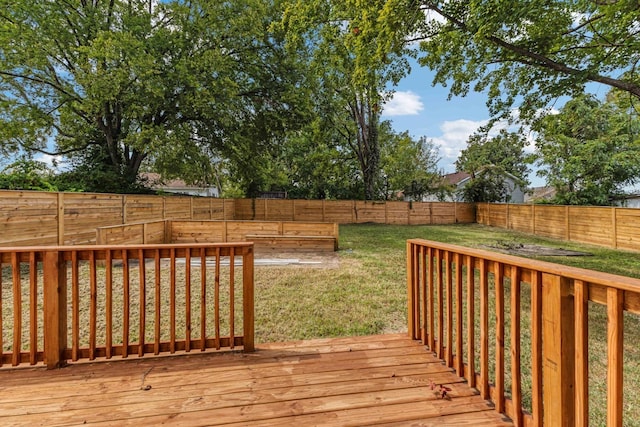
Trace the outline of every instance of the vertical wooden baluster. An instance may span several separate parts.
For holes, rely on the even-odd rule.
[[[175,353],[176,349],[176,257],[175,248],[171,248],[170,251],[170,320],[170,353]]]
[[[139,337],[138,356],[141,357],[145,354],[144,346],[145,348],[146,319],[146,267],[145,263],[144,252],[141,247],[138,251],[140,284],[139,295]]]
[[[420,336],[420,320],[421,316],[419,303],[420,299],[419,278],[420,264],[419,266],[420,254],[422,249],[420,245],[413,245],[412,260],[412,266],[413,272],[412,276],[413,280],[412,286],[413,294],[412,298],[414,309],[413,324],[412,326],[414,333],[413,339],[418,339]]]
[[[188,247],[185,251],[185,261],[186,265],[185,274],[185,351],[188,352],[191,350],[191,249]]]
[[[20,363],[21,357],[22,316],[22,301],[21,282],[20,263],[17,252],[12,252],[11,257],[13,285],[13,307],[14,319],[12,365],[16,366]]]
[[[414,256],[414,244],[407,240],[406,247],[406,260],[407,282],[407,302],[408,300],[407,309],[407,316],[408,334],[411,339],[416,339],[418,332],[414,327],[417,314],[417,303],[414,298],[415,276],[414,271],[415,273],[414,265],[415,261]]]
[[[207,335],[206,330],[206,311],[207,307],[206,288],[206,255],[205,248],[200,248],[200,264],[201,268],[200,277],[201,281],[200,285],[200,310],[201,308],[200,315],[200,350],[203,351],[206,349],[206,339]]]
[[[419,287],[419,294],[421,297],[420,305],[421,309],[421,333],[420,337],[423,345],[428,346],[428,314],[429,312],[427,294],[427,276],[429,271],[428,268],[428,248],[424,246],[420,246],[420,251],[421,257],[420,261],[421,269],[421,274],[420,278],[417,282],[417,286]]]
[[[254,343],[255,324],[254,309],[254,250],[253,245],[247,249],[243,257],[243,340],[244,352],[253,352],[255,348]]]
[[[532,369],[532,414],[535,426],[543,426],[543,400],[542,389],[543,385],[542,370],[543,357],[542,356],[542,276],[540,272],[536,271],[531,271],[531,323],[532,333],[531,337],[532,343],[531,363]]]
[[[432,352],[436,353],[435,340],[435,321],[434,276],[434,257],[435,249],[429,247],[427,252],[428,264],[428,275],[427,279],[428,295],[428,330],[429,348]]]
[[[122,357],[124,358],[128,357],[129,344],[130,300],[130,290],[129,267],[128,253],[127,249],[122,249],[122,255],[123,287],[123,330]]]
[[[576,351],[575,374],[575,395],[576,425],[588,427],[589,423],[588,394],[588,381],[589,379],[588,370],[588,292],[585,281],[575,280],[574,285],[575,323],[575,347]]]
[[[481,379],[480,392],[483,399],[490,399],[489,378],[489,315],[488,304],[489,306],[488,293],[487,261],[483,258],[480,262],[480,339],[481,343],[480,354],[480,360],[481,368],[480,377]]]
[[[456,299],[456,338],[457,374],[460,378],[464,376],[463,340],[463,298],[462,275],[462,255],[455,253],[455,277]]]
[[[442,259],[443,251],[437,249],[435,257],[436,259],[436,274],[438,298],[438,341],[437,348],[438,346],[437,356],[439,359],[444,360],[444,301],[443,288],[444,290],[443,282]]]
[[[504,268],[503,263],[495,262],[494,280],[496,303],[496,356],[495,367],[496,411],[500,413],[504,413],[505,406],[505,389],[504,385],[505,371],[504,345],[505,337],[505,321],[504,306],[505,302],[504,291]]]
[[[514,415],[512,418],[515,426],[523,426],[522,397],[521,353],[521,273],[519,267],[511,266],[510,276],[511,288],[511,309],[511,319],[510,330],[511,334],[510,338],[511,344],[511,378],[512,382],[511,387]]]
[[[607,373],[607,427],[621,427],[623,423],[623,342],[624,335],[623,316],[623,307],[624,295],[623,291],[612,288],[607,288],[607,314],[608,320],[607,337],[608,350]]]
[[[35,365],[37,361],[38,339],[37,333],[38,331],[38,304],[37,300],[38,298],[37,277],[38,279],[36,252],[31,251],[29,254],[29,266],[30,288],[30,341],[29,348],[30,350],[29,357],[31,365]],[[2,349],[0,346],[0,357]]]
[[[79,340],[80,332],[79,309],[80,303],[79,280],[79,275],[77,251],[73,250],[71,253],[71,270],[72,306],[72,361],[76,361],[79,360]]]
[[[161,327],[160,329],[161,321],[161,300],[162,296],[161,291],[161,262],[160,253],[159,249],[156,249],[154,254],[155,266],[155,305],[154,336],[154,354],[157,355],[160,353]]]
[[[467,292],[467,345],[468,361],[467,372],[465,376],[468,381],[470,387],[476,387],[475,364],[475,279],[474,274],[475,262],[475,258],[471,256],[467,256],[467,270],[466,274]]]
[[[90,316],[89,351],[89,359],[94,360],[96,356],[96,346],[97,324],[97,278],[96,265],[95,252],[91,250],[89,253],[89,262],[90,284]]]
[[[215,341],[216,349],[219,350],[221,345],[220,328],[220,255],[220,248],[217,246],[215,254],[216,261],[215,262],[215,285],[214,289],[215,309],[215,337],[216,335]]]
[[[113,255],[111,250],[107,248],[105,255],[105,306],[106,314],[105,312],[106,322],[106,358],[109,359],[113,357]]]
[[[230,288],[229,290],[230,296],[230,346],[232,350],[235,346],[235,248],[231,246],[230,251]]]
[[[4,329],[3,320],[3,300],[2,296],[3,282],[2,278],[3,264],[0,258],[0,367],[2,367],[4,363],[3,358],[3,352],[4,346],[3,333]]]
[[[447,332],[446,355],[446,362],[447,366],[452,367],[453,365],[453,290],[452,265],[451,252],[447,251],[445,254],[446,284],[446,302],[447,306],[446,313],[446,326]]]

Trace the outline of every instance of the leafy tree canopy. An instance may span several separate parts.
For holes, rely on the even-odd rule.
[[[436,71],[434,84],[450,85],[450,95],[466,95],[470,90],[487,91],[489,111],[496,116],[509,114],[515,103],[519,102],[520,120],[532,120],[551,99],[563,95],[576,95],[582,92],[586,82],[598,82],[626,92],[636,99],[640,98],[640,74],[637,67],[640,56],[640,4],[636,1],[608,1],[576,0],[572,1],[504,0],[471,1],[467,0],[391,0],[384,2],[374,2],[363,9],[375,9],[376,22],[368,21],[363,31],[378,31],[377,56],[383,58],[390,53],[406,52],[419,41],[419,63]]]
[[[541,166],[540,175],[546,178],[547,184],[555,188],[557,193],[553,202],[563,204],[596,205],[608,205],[623,192],[625,185],[636,183],[640,177],[640,121],[637,114],[628,109],[628,98],[613,92],[604,103],[591,96],[583,95],[571,100],[561,109],[559,114],[546,116],[540,123],[537,145]]]

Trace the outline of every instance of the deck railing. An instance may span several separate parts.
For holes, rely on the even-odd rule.
[[[409,335],[414,339],[420,340],[450,366],[485,398],[495,403],[495,410],[510,417],[516,425],[575,425],[585,426],[589,424],[589,305],[603,305],[606,318],[606,421],[608,426],[623,426],[623,366],[624,312],[640,314],[640,280],[425,240],[409,240],[407,245],[408,297],[409,301],[408,322]],[[604,379],[597,378],[601,386]]]
[[[43,363],[52,368],[80,360],[148,355],[183,351],[243,347],[246,352],[254,349],[253,243],[236,243],[232,244],[193,244],[0,248],[1,273],[0,278],[0,367]],[[236,267],[240,259],[243,266]]]

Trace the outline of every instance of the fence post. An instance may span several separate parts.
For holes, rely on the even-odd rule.
[[[66,264],[62,257],[62,253],[54,250],[44,252],[43,268],[44,284],[44,323],[44,360],[48,370],[60,367],[66,364],[66,360],[64,357],[64,352],[67,346],[67,315],[66,311],[67,307],[67,277]]]
[[[575,417],[574,386],[575,363],[574,316],[574,303],[573,298],[569,293],[570,284],[568,279],[555,275],[543,273],[542,278],[542,324],[543,346],[543,389],[544,425],[557,426],[573,426]]]
[[[252,352],[255,350],[254,345],[254,249],[252,245],[243,256],[243,340],[244,352]]]

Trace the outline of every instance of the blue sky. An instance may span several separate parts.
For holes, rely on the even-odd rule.
[[[390,119],[396,132],[408,131],[415,139],[424,136],[431,140],[438,146],[440,158],[439,167],[446,173],[455,172],[454,164],[461,150],[465,148],[468,137],[478,128],[487,123],[490,117],[486,104],[487,96],[482,93],[471,92],[465,97],[457,97],[447,100],[449,89],[440,85],[432,86],[433,72],[414,63],[410,74],[401,81],[395,89],[394,97],[384,106],[383,119]],[[544,180],[536,176],[534,170],[529,177],[532,186],[544,186]]]

